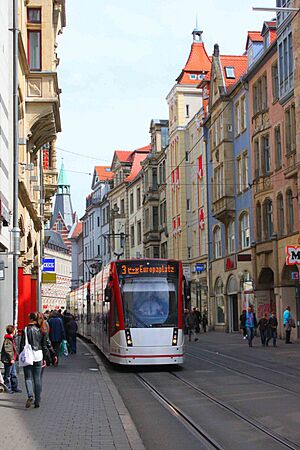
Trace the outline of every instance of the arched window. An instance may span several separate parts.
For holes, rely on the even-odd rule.
[[[227,229],[227,246],[228,254],[234,253],[235,251],[235,225],[234,221],[231,221],[228,226]]]
[[[281,193],[277,195],[277,221],[278,235],[281,236],[284,234],[284,206],[283,197]]]
[[[258,241],[261,241],[262,237],[262,227],[261,210],[261,205],[259,201],[256,206],[256,237]]]
[[[273,233],[273,208],[272,201],[269,199],[267,199],[264,204],[264,213],[265,233],[265,237],[266,239],[270,239]]]
[[[218,278],[215,285],[215,291],[216,311],[216,323],[219,324],[224,324],[225,322],[225,305],[223,291],[223,283],[221,279],[222,278]]]
[[[241,247],[242,249],[246,248],[250,246],[250,227],[249,214],[246,212],[240,216],[240,237]]]
[[[60,231],[63,229],[63,226],[61,221],[58,221],[57,224],[57,230]]]
[[[291,190],[289,189],[286,194],[286,198],[287,216],[287,229],[288,233],[290,233],[294,231],[294,220],[293,201],[293,195]]]
[[[222,247],[221,232],[221,228],[218,226],[217,226],[214,231],[214,255],[215,259],[222,257]]]

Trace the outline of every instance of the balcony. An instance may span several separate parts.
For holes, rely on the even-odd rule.
[[[158,243],[160,243],[160,232],[157,230],[150,230],[146,232],[145,231],[144,236],[143,243],[146,244],[154,241]]]
[[[153,201],[159,201],[159,192],[158,190],[159,186],[157,185],[153,186],[149,186],[145,193],[145,200],[146,202]]]
[[[226,224],[227,223],[234,217],[234,197],[226,195],[212,202],[212,213],[215,218],[220,221]]]
[[[296,176],[297,176],[297,172],[296,153],[294,152],[290,153],[286,156],[286,168],[284,172],[284,174],[286,178],[290,178]]]
[[[56,170],[52,169],[44,169],[44,188],[45,198],[48,199],[52,197],[53,197],[57,190],[57,188],[58,174]]]

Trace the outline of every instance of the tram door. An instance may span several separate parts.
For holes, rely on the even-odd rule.
[[[238,309],[238,295],[236,294],[233,294],[229,295],[229,332],[235,332],[239,331]]]

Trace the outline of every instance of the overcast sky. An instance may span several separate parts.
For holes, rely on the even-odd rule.
[[[59,40],[59,83],[62,90],[61,101],[62,131],[58,139],[58,169],[63,156],[71,189],[74,210],[81,216],[85,208],[85,196],[90,193],[93,169],[95,165],[110,165],[114,150],[118,149],[131,150],[149,144],[149,125],[152,118],[163,119],[168,118],[166,98],[188,57],[192,40],[192,31],[198,17],[198,25],[203,31],[203,39],[208,54],[212,53],[214,44],[219,43],[221,54],[243,54],[248,30],[261,30],[264,20],[270,20],[275,14],[271,12],[252,12],[252,6],[274,7],[276,0],[210,0],[203,2],[196,0],[120,0],[88,0],[84,6],[81,0],[66,0],[67,26]],[[77,156],[68,152],[80,153],[86,156]]]

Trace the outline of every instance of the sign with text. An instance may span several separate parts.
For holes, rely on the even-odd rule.
[[[53,258],[43,258],[42,261],[42,271],[45,272],[55,272],[55,259]]]
[[[291,266],[296,264],[300,265],[300,246],[296,246],[288,245],[286,247],[286,265],[287,265]]]
[[[43,272],[42,275],[42,283],[45,284],[55,284],[56,282],[56,273]]]
[[[201,273],[205,271],[206,269],[206,263],[196,263],[195,266],[195,272],[197,273]]]
[[[179,263],[175,261],[143,260],[145,261],[138,260],[130,261],[116,262],[117,271],[119,277],[125,276],[167,276],[171,275],[178,277],[179,273]]]

